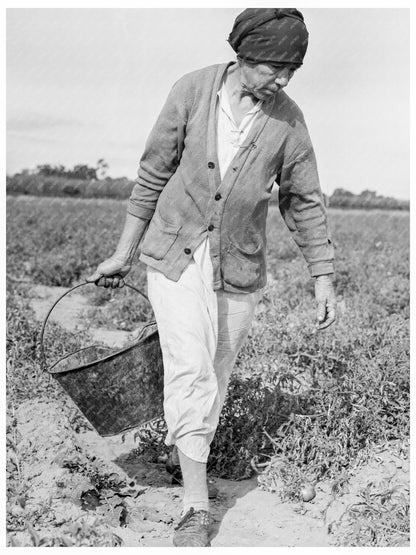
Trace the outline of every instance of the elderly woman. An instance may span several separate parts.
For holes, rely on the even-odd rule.
[[[168,431],[166,443],[177,447],[184,484],[183,517],[175,529],[174,544],[178,546],[210,546],[210,525],[206,463],[225,397],[228,381],[239,350],[247,337],[255,309],[266,283],[266,217],[273,184],[279,184],[279,206],[284,219],[304,257],[315,283],[318,329],[328,327],[335,320],[335,298],[330,277],[333,272],[333,249],[328,236],[326,218],[313,150],[302,112],[283,90],[302,63],[307,48],[308,33],[301,13],[295,9],[246,9],[236,19],[228,41],[237,54],[237,61],[207,67],[185,75],[173,87],[148,139],[128,206],[125,226],[115,253],[100,265],[88,280],[107,287],[122,287],[140,241],[140,260],[147,265],[148,293],[157,321],[164,363],[164,410]]]

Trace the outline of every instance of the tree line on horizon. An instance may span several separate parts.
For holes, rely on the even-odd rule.
[[[43,164],[38,166],[33,170],[24,170],[11,176],[6,176],[6,193],[11,195],[64,196],[86,198],[103,198],[128,199],[135,182],[125,177],[113,178],[107,176],[108,165],[104,159],[99,159],[95,167],[84,164],[78,164],[71,168],[60,165]],[[410,201],[383,196],[374,191],[366,189],[357,194],[343,188],[336,188],[331,195],[324,194],[326,207],[350,209],[387,209],[410,210]],[[272,204],[278,204],[278,187],[273,190],[270,202]]]

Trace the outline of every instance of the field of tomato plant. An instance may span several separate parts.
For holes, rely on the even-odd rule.
[[[409,216],[407,212],[329,210],[329,224],[336,251],[335,289],[338,301],[338,322],[325,332],[315,332],[314,288],[303,261],[274,206],[268,220],[268,284],[258,310],[250,337],[240,353],[209,461],[211,475],[225,479],[240,480],[256,474],[259,487],[293,503],[302,503],[300,492],[305,484],[331,484],[326,508],[346,494],[356,471],[382,453],[399,462],[401,481],[389,479],[361,487],[358,499],[346,506],[342,517],[330,524],[334,544],[380,546],[409,545],[408,441],[409,433]],[[8,356],[7,374],[8,424],[8,527],[11,545],[117,545],[104,520],[86,522],[83,529],[75,527],[69,517],[51,529],[50,522],[56,514],[27,501],[31,478],[27,451],[21,449],[16,414],[23,407],[50,402],[66,408],[66,398],[56,384],[41,372],[38,345],[40,325],[30,304],[31,286],[68,287],[80,282],[115,248],[124,219],[126,201],[41,197],[7,197],[7,334]],[[132,330],[151,315],[150,307],[138,303],[132,291],[113,292],[90,287],[86,294],[91,307],[86,318],[107,329]],[[89,336],[70,333],[55,323],[51,325],[46,348],[53,358],[80,346]],[[164,453],[163,437],[151,436],[137,448],[138,456],[157,459]],[[71,466],[72,475],[92,475],[107,493],[115,487],[107,473],[98,478],[100,470],[87,465]],[[145,290],[145,270],[139,262],[129,276],[128,281]],[[69,410],[71,428],[79,431],[89,426],[76,411]],[[100,525],[101,535],[92,532]],[[16,540],[19,529],[24,536]],[[47,532],[44,518],[49,517]]]

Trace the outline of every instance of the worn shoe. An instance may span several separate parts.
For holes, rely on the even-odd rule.
[[[175,531],[173,541],[174,546],[181,547],[206,547],[211,546],[209,537],[211,520],[209,512],[204,510],[197,510],[196,512],[192,506],[189,511],[183,517],[175,528]]]

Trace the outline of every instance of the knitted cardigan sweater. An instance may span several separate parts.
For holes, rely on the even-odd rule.
[[[314,152],[302,113],[296,104],[282,91],[264,102],[245,141],[232,161],[222,181],[220,176],[216,144],[218,100],[217,93],[230,62],[201,69],[186,75],[175,83],[147,141],[140,163],[137,180],[128,203],[128,213],[151,221],[140,246],[140,260],[159,270],[172,280],[178,280],[196,248],[209,233],[210,253],[213,266],[214,288],[237,292],[252,292],[266,285],[266,219],[273,183],[279,184],[279,207],[284,220],[307,263],[311,276],[333,273],[333,247],[328,236],[326,214],[319,182]]]

